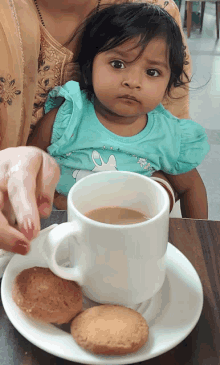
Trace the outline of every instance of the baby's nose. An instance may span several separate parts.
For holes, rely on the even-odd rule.
[[[133,89],[134,88],[140,89],[141,87],[143,74],[142,76],[141,73],[139,70],[133,70],[131,71],[126,73],[125,77],[124,78],[122,83],[124,87],[125,86]]]

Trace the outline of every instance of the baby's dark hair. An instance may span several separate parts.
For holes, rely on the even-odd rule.
[[[114,48],[133,38],[139,39],[138,45],[141,46],[142,50],[138,58],[144,50],[147,44],[154,38],[163,38],[167,44],[169,57],[169,63],[171,71],[171,75],[166,92],[170,96],[171,87],[185,86],[190,81],[183,68],[187,63],[185,59],[185,48],[180,29],[173,17],[164,9],[157,5],[146,3],[125,3],[109,6],[105,6],[98,12],[92,12],[83,24],[79,31],[82,32],[79,43],[78,55],[75,61],[78,63],[80,71],[80,88],[85,91],[90,101],[94,95],[94,91],[92,83],[92,72],[93,62],[96,55]],[[184,74],[186,78],[186,83],[182,79]]]

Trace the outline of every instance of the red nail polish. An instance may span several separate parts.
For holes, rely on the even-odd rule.
[[[12,248],[12,252],[17,253],[23,255],[27,254],[29,250],[29,244],[21,240],[17,241],[16,241],[14,246]]]
[[[29,240],[33,239],[33,235],[35,227],[34,228],[34,224],[31,220],[31,218],[28,218],[24,219],[23,223],[23,227],[21,229],[21,233],[23,233],[28,240]]]
[[[50,205],[50,202],[49,198],[48,198],[44,196],[39,196],[37,200],[38,206],[43,204],[47,204]]]

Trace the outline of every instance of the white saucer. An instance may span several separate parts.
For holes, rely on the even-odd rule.
[[[97,356],[87,352],[78,346],[69,333],[69,325],[58,326],[43,324],[29,318],[17,307],[12,298],[11,294],[13,281],[18,273],[27,268],[35,266],[47,267],[46,262],[42,256],[42,247],[49,230],[57,225],[53,225],[40,232],[40,234],[32,243],[32,247],[30,253],[26,256],[15,255],[8,264],[3,276],[1,290],[2,300],[4,308],[11,322],[18,331],[27,339],[35,345],[47,352],[64,359],[90,365],[97,364],[101,365],[114,364],[131,364],[146,360],[161,355],[179,344],[192,330],[195,326],[201,314],[203,303],[203,292],[201,283],[198,275],[192,265],[184,255],[170,243],[168,245],[166,262],[167,264],[167,272],[164,284],[161,290],[157,293],[153,299],[134,308],[143,314],[149,326],[149,339],[146,345],[135,354],[122,356]],[[92,305],[91,301],[84,299],[84,307],[86,308]]]
[[[2,249],[0,249],[0,279],[2,278],[4,271],[7,265],[11,259],[14,255],[14,253],[8,252]]]

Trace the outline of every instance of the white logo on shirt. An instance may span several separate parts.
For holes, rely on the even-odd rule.
[[[117,171],[116,162],[115,156],[113,155],[110,156],[106,164],[105,162],[104,162],[99,152],[98,152],[94,150],[92,153],[92,159],[95,166],[93,170],[92,171],[88,170],[74,170],[73,174],[72,175],[76,180],[76,182],[85,177],[95,172],[108,171]],[[100,160],[101,164],[99,164],[94,160]]]

